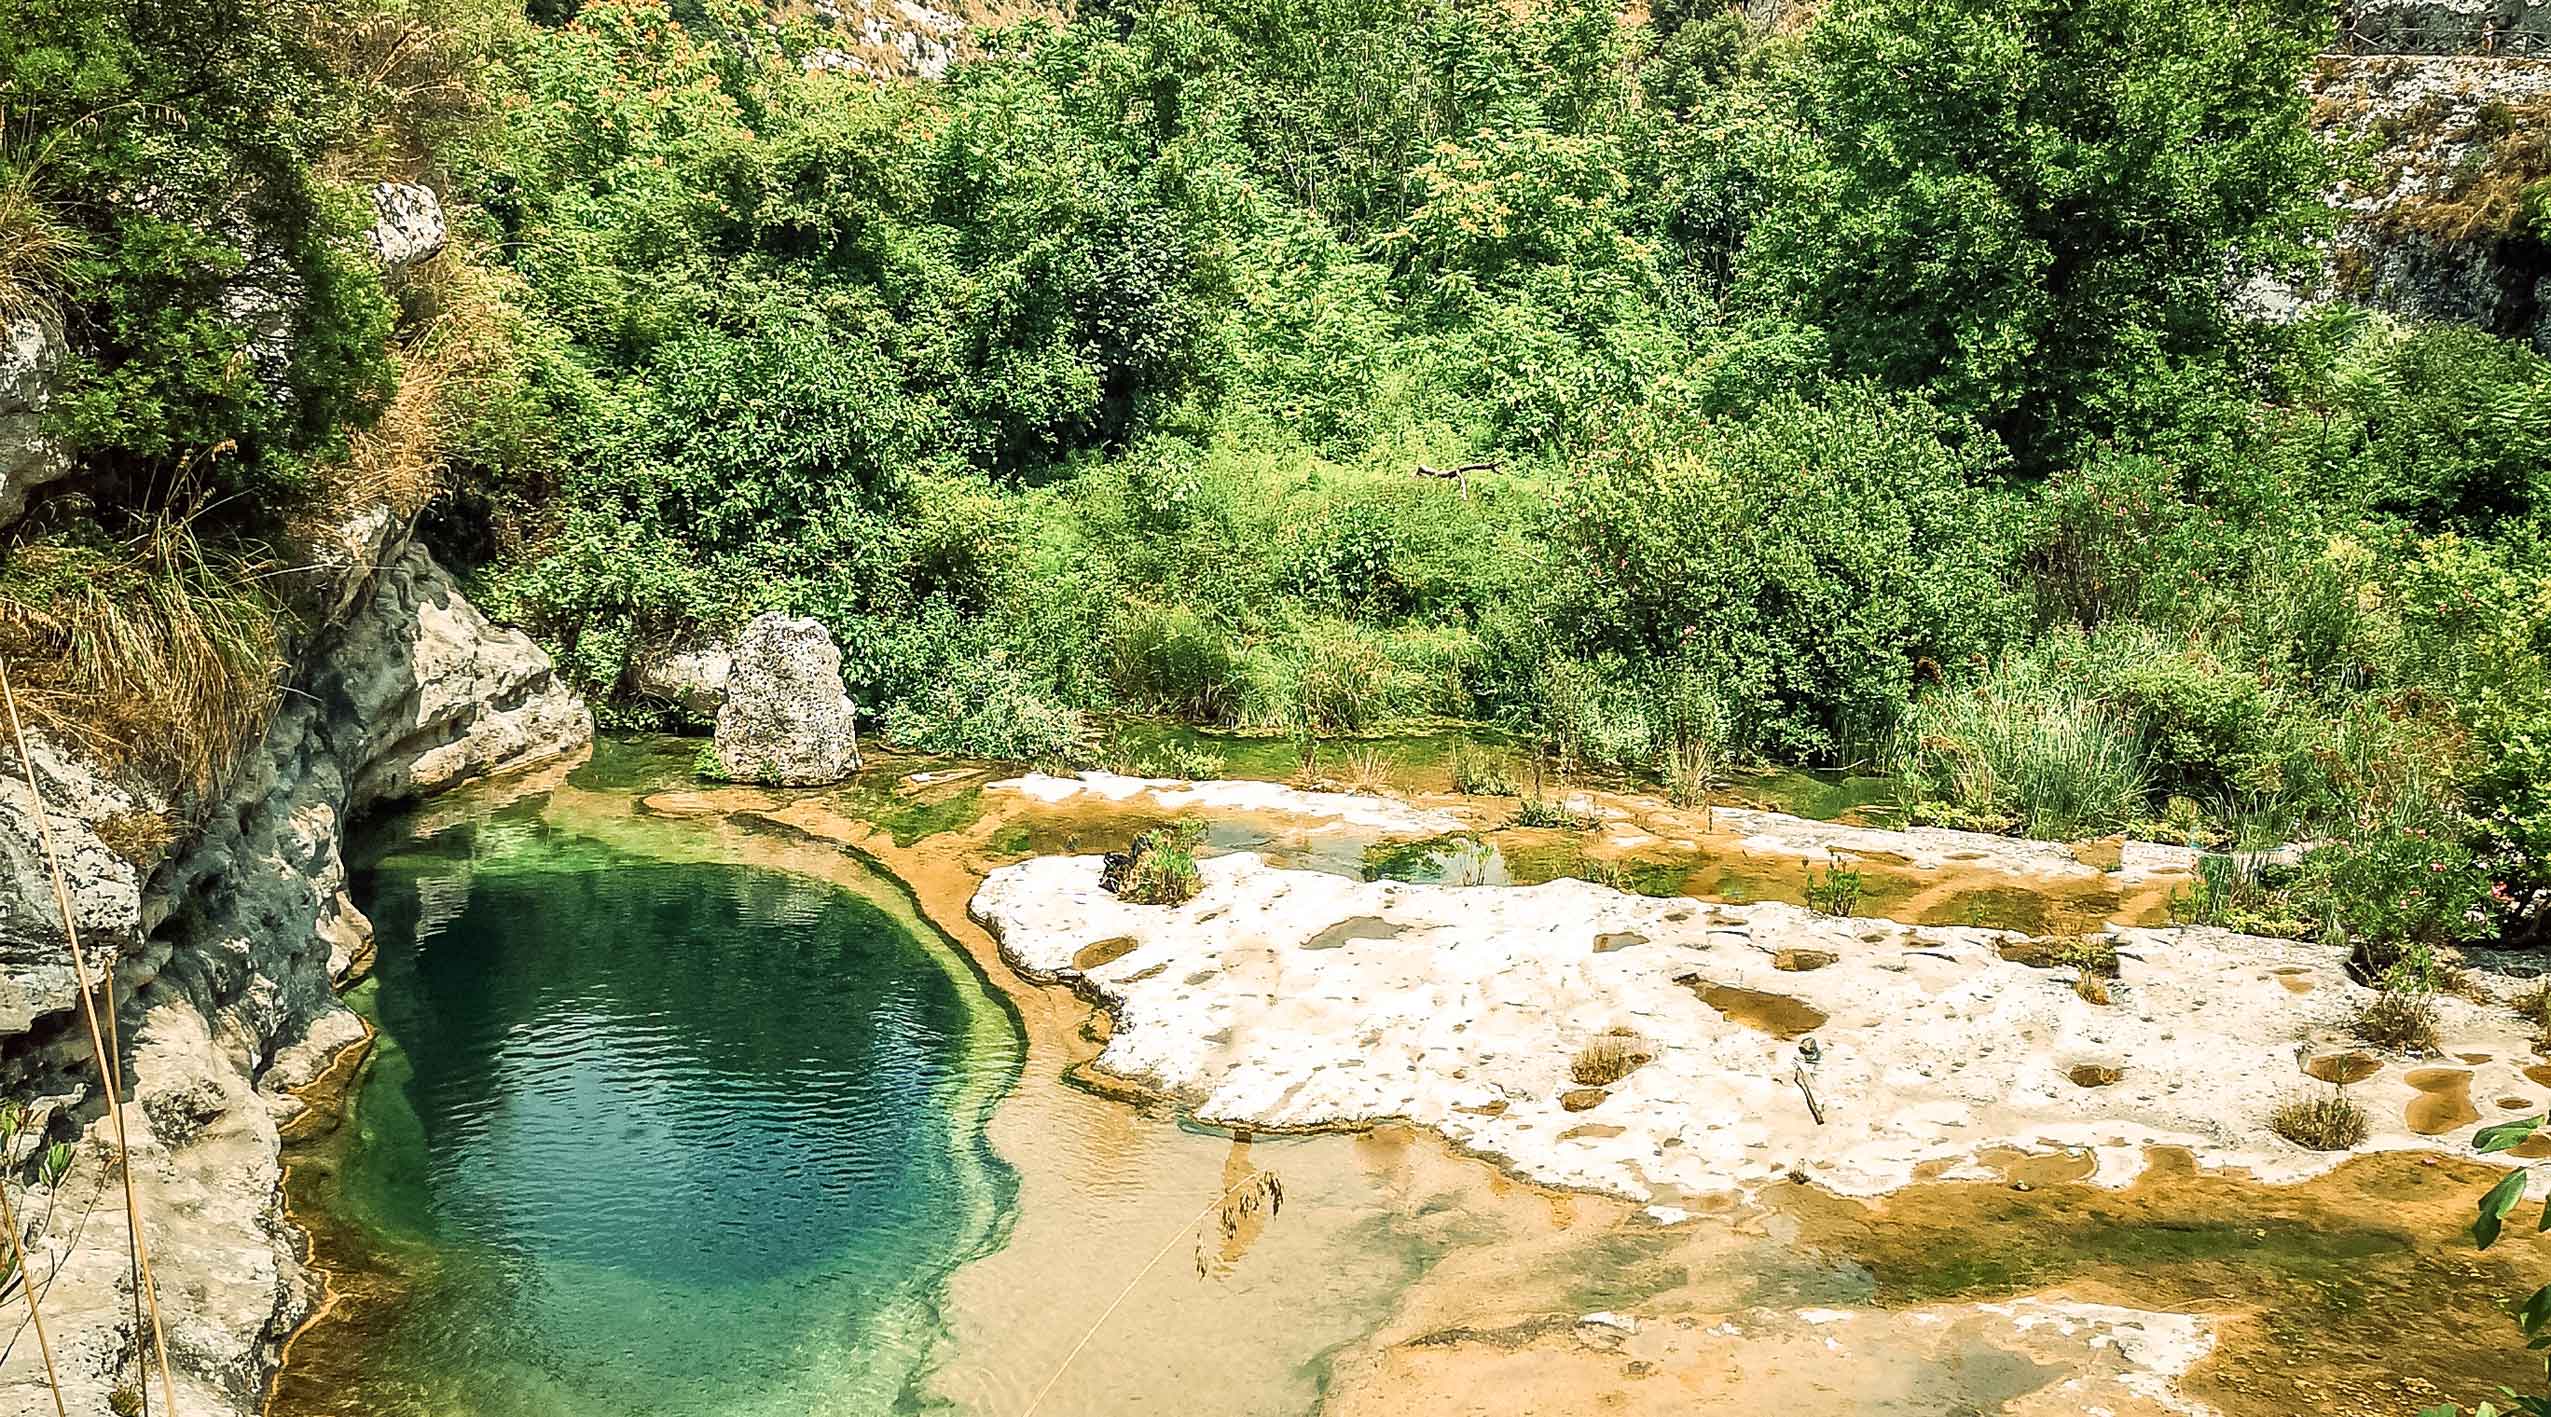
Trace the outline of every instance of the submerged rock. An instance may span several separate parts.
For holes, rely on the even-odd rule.
[[[854,707],[841,680],[841,655],[825,627],[817,620],[765,613],[748,624],[738,639],[714,738],[715,752],[729,777],[774,785],[818,785],[841,781],[859,766]]]

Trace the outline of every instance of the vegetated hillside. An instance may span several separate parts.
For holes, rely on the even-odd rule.
[[[2550,368],[2521,344],[2332,308],[2277,328],[2245,323],[2226,298],[2231,271],[2316,261],[2339,171],[2312,129],[2306,73],[2334,36],[2328,7],[2302,0],[1839,0],[1814,15],[1726,7],[1175,0],[973,28],[941,80],[878,80],[841,61],[843,16],[703,0],[591,0],[518,14],[489,0],[437,0],[376,22],[417,42],[335,70],[397,99],[271,119],[317,172],[386,151],[442,189],[464,249],[427,295],[314,304],[313,387],[227,413],[223,360],[167,362],[145,328],[84,373],[84,387],[167,400],[73,428],[100,447],[97,524],[155,514],[169,468],[234,491],[215,517],[279,524],[388,393],[363,357],[382,331],[457,348],[442,397],[404,403],[434,477],[429,533],[496,607],[544,635],[579,682],[639,718],[648,659],[773,607],[826,620],[864,707],[905,745],[1025,759],[1083,752],[1092,712],[1136,710],[1324,735],[1429,714],[1503,719],[1535,734],[1562,763],[1691,776],[1724,752],[1894,767],[1932,819],[2051,833],[2332,841],[2294,881],[2223,876],[2193,908],[2209,919],[2364,938],[2372,951],[2541,931],[2551,867]],[[32,119],[12,100],[11,173],[95,242],[143,167],[64,107]],[[93,254],[33,279],[90,330],[112,328],[124,278]],[[53,132],[101,165],[76,184],[30,157]],[[54,82],[13,24],[11,93]],[[311,16],[269,0],[242,12],[281,34]],[[2543,220],[2530,189],[2508,194],[2508,223]]]

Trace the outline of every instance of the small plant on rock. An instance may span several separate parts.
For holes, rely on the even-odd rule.
[[[1465,742],[1455,745],[1451,752],[1449,768],[1454,792],[1466,795],[1499,796],[1517,796],[1518,788],[1508,763],[1502,758]]]
[[[2358,1039],[2386,1048],[2403,1051],[2432,1049],[2436,1043],[2437,1019],[2434,1001],[2439,973],[2432,953],[2421,945],[2409,949],[2384,972],[2375,997],[2360,1008],[2349,1021],[2349,1029]]]
[[[1526,799],[1520,804],[1510,824],[1518,827],[1581,831],[1591,830],[1599,825],[1599,817],[1573,810],[1565,801],[1536,796]]]
[[[2370,1133],[2370,1122],[2363,1108],[2336,1090],[2325,1093],[2311,1093],[2292,1097],[2280,1103],[2269,1116],[2269,1126],[2276,1134],[2298,1145],[2317,1151],[2345,1151],[2362,1143]]]
[[[1129,903],[1155,905],[1179,905],[1195,896],[1201,884],[1194,853],[1206,834],[1202,822],[1184,821],[1138,834],[1125,853],[1111,853],[1103,859],[1101,885]]]
[[[1584,1087],[1607,1087],[1654,1059],[1653,1051],[1644,1038],[1634,1030],[1617,1027],[1597,1036],[1577,1050],[1570,1060],[1569,1075],[1572,1081]]]
[[[1831,855],[1827,869],[1820,878],[1811,867],[1805,888],[1808,904],[1820,913],[1840,917],[1855,915],[1863,890],[1863,878],[1860,872],[1847,866],[1839,855]]]

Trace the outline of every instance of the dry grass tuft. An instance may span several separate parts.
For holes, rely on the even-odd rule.
[[[279,691],[281,609],[260,587],[262,566],[241,556],[206,551],[183,520],[168,518],[125,543],[60,539],[20,544],[0,578],[0,649],[19,678],[23,706],[32,724],[114,769],[130,769],[165,787],[208,791],[220,781],[239,749],[262,731]]]
[[[2432,993],[2427,990],[2386,985],[2348,1021],[2349,1032],[2367,1043],[2397,1051],[2432,1050],[2437,1040],[2437,1017]]]
[[[1376,747],[1349,749],[1345,756],[1345,769],[1337,785],[1345,792],[1381,796],[1387,793],[1391,784],[1392,761]]]
[[[1654,1059],[1654,1052],[1645,1039],[1633,1029],[1616,1027],[1594,1038],[1577,1050],[1570,1060],[1569,1078],[1583,1087],[1593,1088],[1609,1086]]]
[[[2363,1108],[2337,1091],[2294,1096],[2278,1104],[2267,1121],[2272,1131],[2299,1146],[2318,1151],[2345,1151],[2362,1143],[2370,1133],[2370,1122]]]
[[[2077,996],[2089,1003],[2099,1006],[2107,1006],[2113,1002],[2113,994],[2107,979],[2093,972],[2085,970],[2078,973],[2073,984],[2073,989]]]
[[[2511,1002],[2512,1009],[2522,1018],[2533,1025],[2539,1033],[2551,1035],[2551,976],[2534,981],[2518,993]]]
[[[5,336],[18,322],[54,313],[56,300],[69,281],[72,266],[86,245],[78,231],[64,222],[36,189],[42,160],[13,160],[0,166],[0,336]]]
[[[166,813],[138,810],[113,814],[97,822],[92,830],[107,849],[145,872],[158,863],[182,834],[178,820]]]

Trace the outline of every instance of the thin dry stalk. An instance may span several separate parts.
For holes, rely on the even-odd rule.
[[[1032,1398],[1020,1417],[1033,1417],[1061,1377],[1143,1279],[1187,1235],[1245,1193],[1268,1196],[1269,1213],[1281,1205],[1282,1187],[1272,1172],[1254,1172],[1221,1192],[1189,1221],[1174,1232],[1119,1291]]]
[[[13,1257],[25,1292],[30,1315],[57,1417],[68,1417],[48,1334],[41,1316],[35,1279],[20,1232],[14,1208],[8,1198],[5,1180],[0,1180],[0,1226],[6,1229]]]
[[[166,1412],[172,1417],[178,1412],[138,1199],[131,1173],[131,1154],[121,1098],[120,1069],[114,1064],[98,1020],[97,1007],[69,893],[18,710],[6,659],[0,659],[0,703],[4,703],[65,930],[84,1018],[116,1137],[118,1171],[122,1180],[132,1264],[137,1277],[137,1301],[146,1306]]]

